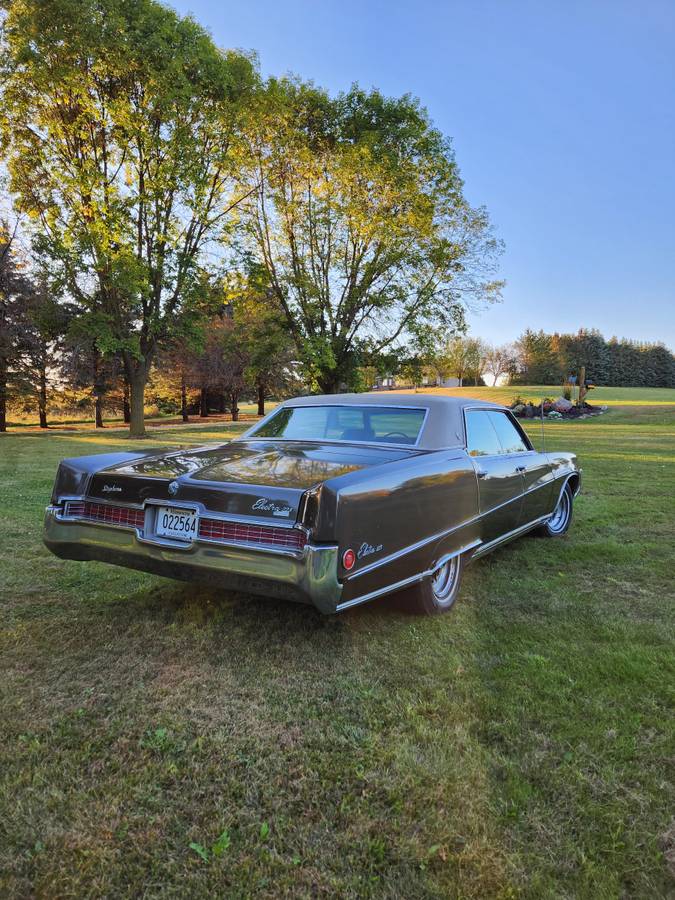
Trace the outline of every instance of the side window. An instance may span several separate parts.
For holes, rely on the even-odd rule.
[[[487,410],[468,410],[466,414],[467,448],[469,455],[474,457],[498,454],[502,452],[502,448],[494,428],[492,424]]]
[[[506,413],[494,411],[490,411],[488,414],[501,443],[503,449],[502,452],[506,454],[528,451],[529,449],[518,430]]]

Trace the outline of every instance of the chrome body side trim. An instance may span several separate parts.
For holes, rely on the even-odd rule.
[[[415,543],[408,545],[393,553],[385,557],[367,565],[350,574],[349,581],[370,573],[382,567],[398,560],[430,544],[435,543],[462,529],[470,526],[481,519],[485,514],[479,514],[459,524],[434,534]],[[451,554],[446,560],[456,554]],[[415,578],[420,578],[425,576],[421,575]],[[510,499],[507,503],[514,502]]]
[[[472,559],[476,559],[481,557],[527,532],[547,521],[551,516],[551,512],[526,524],[504,534],[486,544],[482,544],[477,548],[472,555]]]
[[[553,508],[555,509],[560,500],[564,489],[572,478],[576,476],[578,480],[578,484],[576,489],[573,493],[573,497],[577,497],[581,490],[582,480],[582,470],[580,469],[574,472],[561,474],[558,478],[564,479],[564,481],[557,496],[557,498]]]
[[[469,551],[481,543],[477,540],[462,547],[450,554],[445,555],[431,568],[418,573],[410,577],[342,603],[337,604],[336,613],[391,593],[394,593],[433,575],[438,569],[451,559]]]

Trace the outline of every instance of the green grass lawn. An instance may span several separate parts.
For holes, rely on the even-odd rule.
[[[67,413],[51,410],[48,414],[48,424],[51,429],[67,428],[69,431],[78,426],[85,426],[94,427],[94,420],[91,415],[87,416],[81,412]],[[22,412],[10,410],[8,424],[9,431],[38,428],[39,424],[34,411]],[[165,425],[171,422],[180,421],[180,413],[160,415],[151,415],[146,412],[146,425]],[[112,416],[104,415],[104,427],[112,429],[128,429],[124,422],[122,415]],[[242,417],[257,416],[257,403],[242,402],[239,406],[239,412]],[[273,401],[269,401],[266,405],[269,411],[277,404]],[[192,414],[191,418],[193,422],[197,417]]]
[[[457,608],[444,618],[408,617],[383,600],[328,620],[309,608],[203,589],[100,564],[59,561],[41,546],[41,517],[59,458],[138,445],[112,434],[22,434],[0,437],[0,895],[4,897],[579,897],[672,897],[675,862],[673,762],[675,406],[615,409],[600,418],[545,424],[548,446],[576,450],[586,477],[570,534],[556,542],[528,536],[468,568]],[[145,443],[162,447],[228,438],[241,426],[163,430]]]
[[[531,401],[537,405],[544,397],[555,398],[561,396],[561,385],[529,385],[525,386],[511,385],[496,387],[474,387],[469,385],[461,388],[438,388],[420,389],[420,393],[431,393],[455,396],[464,396],[480,398],[489,401],[509,405],[517,395],[526,401]],[[666,406],[675,405],[675,388],[643,388],[609,387],[600,386],[591,390],[587,396],[587,402],[593,405],[624,406],[645,405]]]
[[[474,396],[497,403],[510,404],[516,396],[539,403],[543,397],[557,398],[561,393],[561,385],[535,385],[530,386],[478,387],[420,389],[419,393],[436,393],[461,396]],[[675,405],[675,389],[665,388],[626,388],[600,387],[588,393],[588,402],[594,405],[634,405],[638,402],[642,405]],[[80,413],[69,415],[53,413],[49,417],[49,427],[56,429],[63,427],[71,429],[75,426],[93,426],[93,419],[84,417]],[[15,414],[10,414],[9,431],[38,427],[38,423],[33,413]],[[178,415],[171,416],[147,416],[146,425],[166,425],[167,420],[176,420]],[[239,405],[240,415],[245,416],[256,415],[257,404],[243,402]],[[104,421],[107,429],[125,428],[122,418],[110,418],[106,417]],[[276,406],[276,401],[268,401],[265,408],[268,412]]]

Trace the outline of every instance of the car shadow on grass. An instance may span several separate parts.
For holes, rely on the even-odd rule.
[[[395,616],[408,621],[396,598],[383,598],[375,604],[366,604],[334,616],[326,616],[312,606],[281,599],[263,597],[219,589],[197,583],[180,583],[157,580],[155,584],[128,594],[109,599],[104,606],[117,627],[165,629],[194,634],[199,631],[215,640],[221,639],[226,642],[234,634],[248,642],[251,652],[257,648],[268,651],[273,647],[295,640],[330,638],[331,652],[339,652],[340,641],[349,644],[351,633],[379,625]]]

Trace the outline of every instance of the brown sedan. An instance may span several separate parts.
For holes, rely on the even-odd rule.
[[[285,402],[240,437],[228,443],[187,450],[131,452],[66,459],[60,464],[45,521],[45,544],[60,558],[103,561],[187,580],[200,580],[237,590],[312,603],[324,613],[333,613],[387,594],[401,591],[412,608],[428,614],[448,610],[457,597],[464,564],[535,528],[552,537],[567,532],[581,476],[574,453],[538,453],[509,411],[501,406],[462,398],[387,393],[304,397]]]

